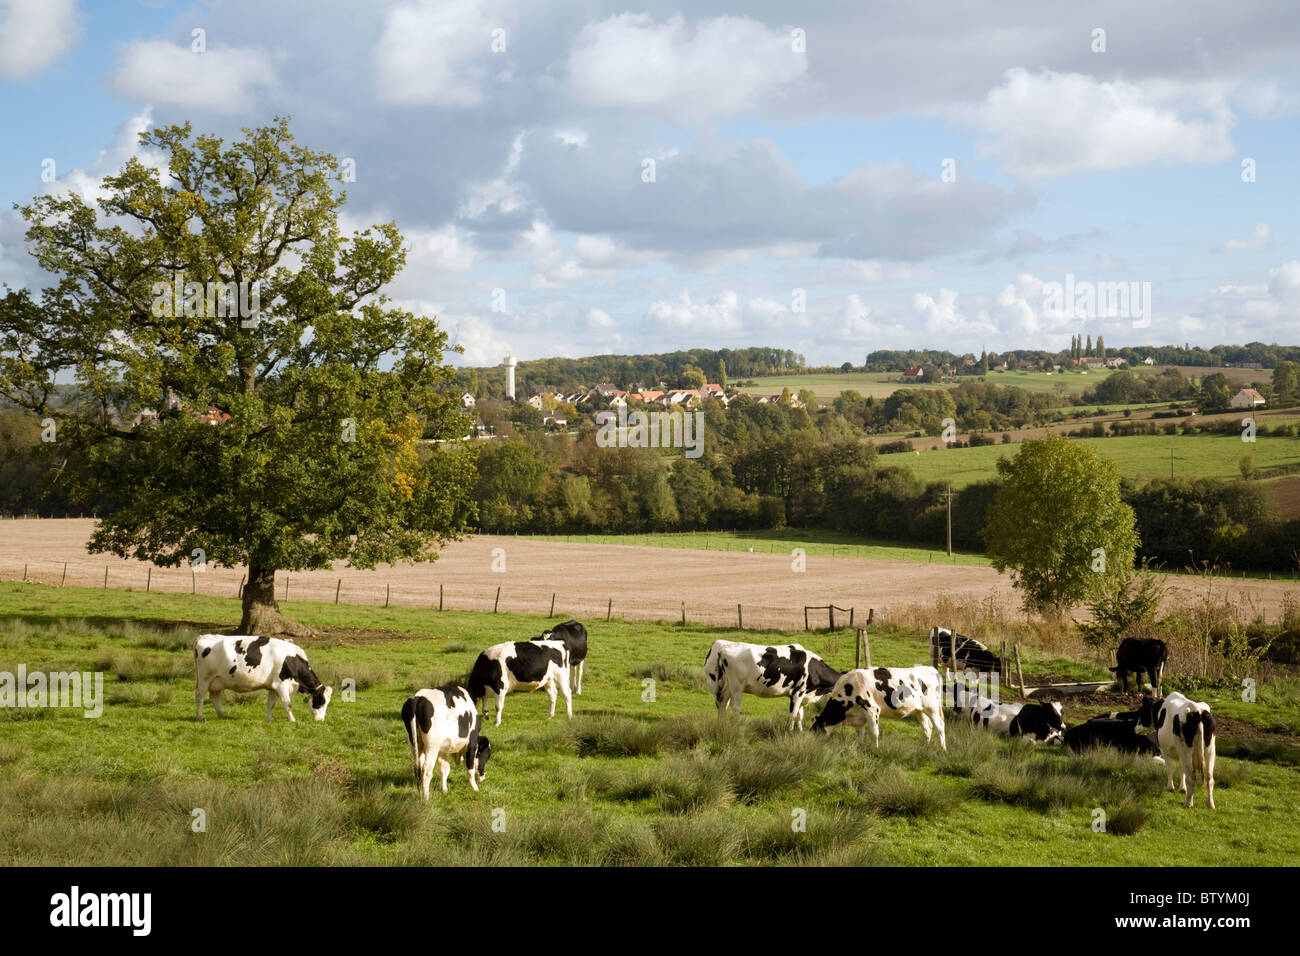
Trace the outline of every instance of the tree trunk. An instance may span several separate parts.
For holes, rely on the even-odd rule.
[[[274,636],[285,634],[295,637],[310,637],[314,635],[313,629],[287,618],[280,613],[275,596],[275,569],[251,565],[249,570],[247,583],[244,588],[242,599],[242,617],[238,631],[243,634],[263,636]]]

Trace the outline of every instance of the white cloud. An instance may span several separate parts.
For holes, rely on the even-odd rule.
[[[622,13],[583,27],[575,40],[567,64],[570,91],[582,105],[655,112],[675,118],[703,119],[714,114],[734,114],[774,99],[806,73],[806,55],[794,51],[789,31],[770,28],[750,18],[725,16],[699,21],[692,33],[681,14],[656,24],[648,14]]]
[[[1272,237],[1270,228],[1266,223],[1258,222],[1246,237],[1228,240],[1221,247],[1223,251],[1228,252],[1257,251],[1265,249],[1270,245]]]
[[[505,55],[492,52],[492,30],[505,27],[499,18],[490,17],[478,0],[421,0],[389,9],[383,31],[372,52],[373,80],[379,99],[393,104],[472,108],[480,105],[488,98],[486,89],[493,67],[508,72],[508,62],[492,63],[492,58]]]
[[[1035,75],[1020,67],[1005,71],[1003,84],[990,91],[981,106],[955,110],[954,117],[975,126],[981,135],[979,150],[981,156],[997,155],[1005,169],[1020,176],[1041,177],[1120,168],[1152,162],[1220,162],[1234,155],[1229,133],[1234,120],[1219,96],[1208,90],[1191,91],[1166,82],[1149,91],[1125,80],[1103,81],[1081,73],[1057,73],[1045,69]],[[1170,104],[1181,99],[1201,107],[1207,119],[1185,118]]]
[[[231,114],[247,112],[254,108],[258,92],[276,84],[275,55],[261,49],[214,46],[199,54],[188,47],[161,40],[145,40],[128,42],[121,49],[117,67],[110,80],[118,94],[130,100],[173,105],[189,110],[203,110]]]
[[[675,331],[705,332],[711,335],[739,331],[743,328],[738,295],[734,290],[727,290],[707,302],[695,303],[687,292],[674,301],[660,300],[653,301],[647,310],[647,317],[654,322],[658,322]]]
[[[76,0],[0,0],[0,76],[8,80],[19,80],[39,72],[75,43],[80,33]]]

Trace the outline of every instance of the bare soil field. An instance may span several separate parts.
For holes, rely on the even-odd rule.
[[[860,621],[871,607],[885,617],[891,608],[930,604],[941,597],[1017,603],[1009,577],[990,568],[808,554],[804,572],[794,571],[790,554],[702,551],[602,544],[543,542],[511,537],[476,536],[448,547],[436,562],[358,570],[340,566],[329,571],[279,573],[277,597],[291,601],[340,602],[350,604],[438,608],[440,596],[447,609],[547,614],[554,594],[554,613],[592,620],[608,614],[628,620],[681,620],[683,602],[688,621],[735,627],[739,603],[745,628],[802,629],[805,605],[832,605],[854,609]],[[193,574],[188,567],[168,569],[85,551],[94,519],[21,519],[0,522],[0,579],[37,581],[44,584],[238,596],[245,570],[213,567]],[[1271,621],[1277,619],[1285,598],[1300,599],[1300,583],[1242,580],[1234,587]],[[1171,602],[1197,586],[1190,578],[1171,576]],[[811,627],[826,627],[827,615],[825,611],[810,614]]]

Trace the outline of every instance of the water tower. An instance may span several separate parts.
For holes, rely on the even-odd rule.
[[[506,395],[509,400],[513,401],[516,397],[515,376],[516,358],[512,355],[507,355],[504,360],[506,372]]]

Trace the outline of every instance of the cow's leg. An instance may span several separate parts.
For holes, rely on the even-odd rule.
[[[422,798],[427,801],[430,797],[430,788],[434,767],[434,762],[432,754],[422,751],[419,758],[419,785]]]
[[[1215,751],[1212,743],[1206,746],[1204,756],[1203,772],[1207,793],[1207,802],[1210,809],[1215,809],[1213,797],[1214,782],[1213,775],[1215,756]]]
[[[565,676],[564,680],[560,682],[560,689],[565,701],[566,707],[566,716],[571,719],[573,715],[572,706],[572,693],[570,688],[568,675]]]
[[[931,743],[932,739],[933,729],[932,723],[930,717],[923,711],[917,711],[919,720],[927,745]]]
[[[582,695],[582,682],[583,668],[585,664],[585,660],[577,663],[574,673],[574,678],[576,683],[575,690],[575,694]]]
[[[557,695],[556,680],[552,679],[547,682],[546,687],[549,703],[548,720],[554,717]]]
[[[1167,773],[1167,790],[1171,792],[1175,791],[1173,775],[1173,761],[1177,755],[1171,751],[1161,748],[1160,751]]]
[[[208,692],[209,700],[213,706],[219,718],[223,718],[224,714],[221,705],[222,688],[210,688]]]
[[[946,752],[946,726],[944,717],[941,709],[937,708],[931,715],[931,721],[937,729],[939,741],[942,749]]]
[[[867,721],[873,735],[874,745],[878,750],[879,744],[879,715],[875,710],[868,711]]]
[[[196,691],[195,695],[196,703],[196,721],[203,721],[203,707],[204,699],[207,693],[207,688],[200,682],[196,682]]]
[[[296,722],[291,709],[291,694],[288,688],[288,683],[281,684],[280,695],[280,699],[290,722]]]
[[[475,769],[471,767],[468,772],[469,782],[473,791],[478,792],[479,790],[476,773]]]
[[[271,722],[273,718],[274,707],[278,697],[277,691],[273,689],[268,689],[266,713],[266,721]]]
[[[437,762],[440,773],[440,786],[443,793],[448,792],[448,778],[450,770],[450,762],[440,753]]]
[[[500,727],[502,717],[506,692],[503,686],[495,695],[496,708],[495,725]]]

